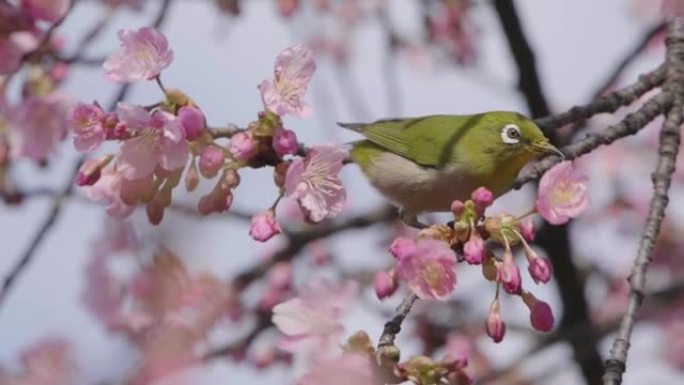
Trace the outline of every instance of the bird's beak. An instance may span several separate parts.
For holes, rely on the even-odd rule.
[[[542,141],[533,142],[532,147],[535,152],[546,155],[556,155],[564,159],[565,155],[556,147],[546,140],[540,140]]]

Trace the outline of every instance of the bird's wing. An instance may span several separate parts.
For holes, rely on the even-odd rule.
[[[368,139],[387,150],[411,160],[423,166],[440,167],[449,163],[455,156],[454,150],[458,142],[463,135],[477,124],[479,115],[437,115],[417,118],[382,120],[367,124],[340,124],[341,126],[361,133]]]

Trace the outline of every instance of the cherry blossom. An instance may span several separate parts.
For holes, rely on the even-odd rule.
[[[109,56],[103,65],[108,79],[119,83],[149,80],[159,76],[162,70],[169,66],[173,59],[173,52],[170,48],[167,39],[161,32],[149,27],[143,27],[136,31],[126,29],[119,31],[118,35],[121,42],[121,50]]]
[[[265,80],[258,86],[265,107],[273,113],[280,115],[292,114],[299,117],[304,117],[310,114],[310,107],[303,99],[310,81],[316,68],[312,49],[302,45],[297,45],[284,50],[277,56],[276,61],[273,80]]]

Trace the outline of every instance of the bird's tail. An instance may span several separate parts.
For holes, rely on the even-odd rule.
[[[367,124],[361,123],[349,123],[337,122],[337,124],[341,127],[357,132],[361,133],[366,125]]]

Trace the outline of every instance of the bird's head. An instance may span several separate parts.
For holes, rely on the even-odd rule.
[[[563,153],[553,145],[548,140],[537,125],[531,120],[516,112],[496,111],[485,115],[486,122],[482,125],[486,128],[483,133],[487,138],[482,138],[486,144],[485,152],[489,153],[494,156],[500,161],[508,161],[516,159],[525,163],[535,157],[541,155],[556,155],[564,157]]]

